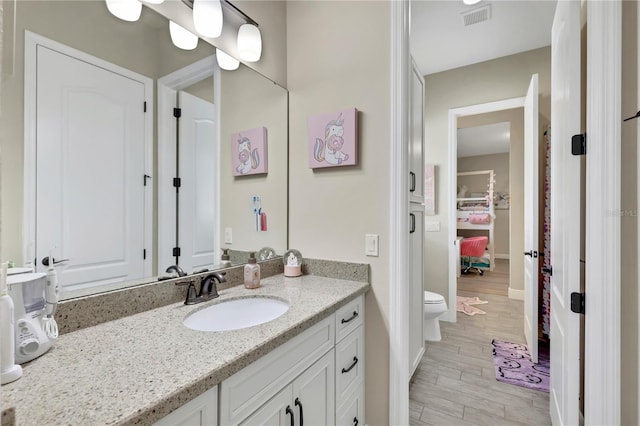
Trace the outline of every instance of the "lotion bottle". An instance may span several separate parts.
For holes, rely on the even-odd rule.
[[[248,263],[244,267],[244,284],[245,288],[250,289],[254,289],[260,287],[260,265],[258,265],[255,256],[255,252],[250,252]]]
[[[20,365],[15,364],[15,340],[14,307],[13,301],[8,293],[7,282],[7,269],[8,265],[5,261],[2,265],[0,272],[0,383],[4,384],[12,382],[22,377],[22,369]]]

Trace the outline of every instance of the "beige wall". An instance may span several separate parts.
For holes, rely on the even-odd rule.
[[[220,207],[220,224],[222,230],[228,227],[233,229],[233,244],[224,244],[224,234],[221,235],[221,247],[244,251],[256,251],[263,247],[271,247],[279,254],[284,254],[287,248],[287,131],[287,95],[286,90],[245,67],[241,67],[233,72],[221,72],[221,116],[220,183],[224,193],[224,201]],[[231,146],[237,142],[231,140],[231,134],[259,127],[267,127],[268,174],[233,177]],[[256,232],[255,228],[252,199],[254,195],[261,196],[263,212],[267,214],[267,231]]]
[[[86,2],[70,1],[18,1],[16,12],[16,31],[14,69],[12,74],[3,75],[0,102],[0,150],[2,154],[1,178],[3,183],[0,214],[2,226],[0,233],[0,243],[4,260],[12,259],[19,265],[22,261],[23,139],[24,30],[28,30],[149,77],[156,78],[176,70],[199,59],[212,54],[212,47],[202,42],[196,51],[186,52],[175,48],[171,43],[166,27],[166,21],[150,10],[143,10],[141,21],[134,24],[124,22],[110,15],[103,2],[90,1]],[[12,46],[5,46],[4,58],[11,57]],[[13,16],[5,13],[5,20]]]
[[[638,143],[637,122],[622,122],[621,169],[621,211],[636,213],[621,216],[621,313],[621,424],[626,425],[637,425],[640,421],[638,410],[638,350],[639,346],[638,335],[638,207],[637,188],[638,164]],[[638,55],[636,2],[623,1],[622,49],[622,113],[625,118],[635,113],[638,109],[637,63]]]
[[[496,154],[476,156],[458,158],[458,172],[462,172],[486,170],[494,170],[496,182],[494,186],[494,191],[510,193],[509,188],[509,153]],[[509,210],[503,209],[495,209],[494,234],[494,249],[496,255],[509,255]],[[487,183],[483,176],[471,176],[467,177],[458,177],[458,186],[463,183],[469,187],[470,192],[487,192],[486,187]],[[466,235],[464,230],[458,230],[459,235]],[[470,179],[474,181],[468,183]]]
[[[366,424],[388,425],[389,359],[389,221],[390,87],[390,2],[368,1],[305,1],[287,3],[287,71],[290,94],[290,227],[290,247],[299,249],[305,257],[369,263],[372,289],[366,296],[365,350],[366,354]],[[329,112],[353,106],[359,110],[359,158],[357,166],[314,170],[309,169],[307,157],[307,120],[311,115]],[[380,234],[379,257],[365,257],[364,252],[364,237],[366,233]]]
[[[550,118],[550,48],[546,47],[527,52],[443,72],[425,76],[426,96],[425,150],[426,162],[435,164],[439,169],[439,180],[436,191],[439,195],[437,215],[431,219],[441,221],[441,232],[427,232],[425,257],[427,272],[425,286],[429,290],[448,296],[448,269],[440,266],[448,264],[448,218],[449,212],[446,200],[449,182],[448,157],[448,109],[525,96],[532,74],[539,73],[540,103],[541,121]],[[522,177],[523,165],[519,167],[512,160],[510,170],[512,175],[511,188],[515,188],[514,172],[518,172]],[[511,212],[511,228],[517,226],[514,220],[522,214],[517,212],[513,202]],[[523,289],[522,279],[511,283],[513,289]],[[522,256],[511,256],[511,268],[515,267],[518,258],[522,263]],[[511,254],[519,247],[511,241]],[[512,150],[510,155],[523,155]],[[512,121],[512,132],[516,130]],[[515,189],[512,194],[512,202],[515,195]]]

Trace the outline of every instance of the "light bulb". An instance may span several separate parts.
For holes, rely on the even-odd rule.
[[[227,54],[223,51],[219,49],[216,49],[216,57],[218,65],[221,69],[231,71],[236,70],[239,66],[239,61],[231,56]]]
[[[248,62],[255,62],[260,60],[262,48],[262,42],[260,30],[256,25],[250,24],[244,24],[239,28],[237,42],[238,51],[240,58]]]
[[[194,0],[193,7],[193,18],[196,31],[204,37],[215,38],[219,37],[222,31],[223,21],[222,9],[220,0]]]
[[[179,48],[185,50],[192,50],[196,48],[198,43],[198,37],[192,33],[181,26],[172,21],[169,22],[170,33],[171,39],[174,45]]]
[[[142,9],[142,3],[138,0],[106,0],[106,4],[109,12],[118,18],[127,21],[132,22],[137,21],[140,17]]]

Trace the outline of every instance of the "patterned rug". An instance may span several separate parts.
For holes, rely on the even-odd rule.
[[[545,392],[549,392],[549,355],[548,348],[540,344],[537,365],[531,362],[530,356],[526,345],[507,342],[494,339],[492,342],[493,348],[493,356],[496,378],[499,381],[527,388]]]
[[[489,302],[487,301],[483,301],[476,297],[467,297],[457,296],[456,301],[456,310],[470,316],[478,314],[486,314],[486,312],[479,309],[471,305],[486,304]]]

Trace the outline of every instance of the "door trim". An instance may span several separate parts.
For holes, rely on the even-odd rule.
[[[448,119],[448,165],[449,169],[448,184],[448,203],[449,209],[448,222],[449,262],[449,286],[448,302],[449,310],[446,316],[440,317],[451,322],[456,322],[457,318],[456,304],[455,303],[457,292],[457,278],[456,274],[458,258],[456,245],[457,227],[457,192],[456,188],[457,176],[457,122],[460,117],[524,107],[525,97],[520,97],[450,109],[449,108]],[[509,288],[509,293],[511,296],[511,288]]]
[[[153,80],[145,76],[68,46],[32,32],[25,29],[24,80],[24,134],[23,209],[24,213],[22,247],[23,265],[32,260],[31,243],[36,241],[36,151],[37,144],[36,123],[37,98],[36,85],[37,72],[36,47],[40,45],[85,62],[131,79],[143,84],[148,112],[145,116],[145,149],[145,173],[153,177],[153,141],[154,137],[153,118],[154,105],[153,86]],[[151,276],[154,255],[153,244],[153,195],[154,191],[153,180],[150,180],[145,192],[144,207],[145,228],[144,233],[144,245],[147,251],[147,256],[144,262],[144,276]]]
[[[220,70],[214,56],[212,55],[162,77],[157,80],[158,111],[157,115],[158,135],[158,167],[157,174],[158,196],[158,223],[175,223],[175,189],[172,185],[172,178],[174,177],[176,152],[175,144],[176,127],[172,109],[176,106],[177,92],[195,83],[211,76],[214,76],[214,104],[216,105],[217,137],[220,142],[220,95],[221,91]],[[175,228],[170,230],[165,227],[158,226],[158,271],[161,272],[162,265],[173,265],[172,249],[174,244]],[[216,177],[217,181],[213,198],[215,205],[220,205],[220,172],[218,168]],[[214,224],[219,236],[220,228],[220,215],[216,214]],[[215,253],[220,253],[220,239],[216,238],[214,248]],[[220,144],[215,155],[220,158]]]
[[[409,425],[409,288],[405,285],[409,276],[409,236],[408,232],[409,198],[407,189],[409,176],[408,153],[409,118],[409,87],[411,67],[409,51],[409,35],[410,5],[407,0],[390,2],[391,15],[390,72],[391,100],[390,129],[390,149],[389,153],[390,175],[389,236],[390,240],[389,265],[389,425]],[[367,298],[374,297],[368,294]]]
[[[621,23],[622,10],[620,2],[586,2],[587,12],[587,131],[590,142],[586,160],[587,165],[586,202],[586,246],[585,369],[585,425],[620,424],[620,255],[620,230],[621,214],[620,210],[621,118]]]

